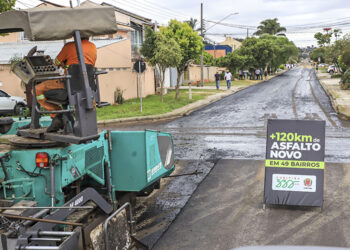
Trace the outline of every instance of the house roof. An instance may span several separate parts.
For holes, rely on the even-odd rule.
[[[43,0],[38,0],[41,2],[43,2],[35,7],[37,7],[41,5],[47,4],[50,5],[57,7],[61,7],[64,8],[65,6],[50,2],[51,1]]]
[[[32,47],[37,46],[37,51],[44,51],[45,55],[50,55],[52,59],[57,56],[64,44],[63,40],[59,41],[52,41],[36,42],[24,41],[16,43],[0,43],[0,64],[9,64],[10,60],[15,57],[19,57],[22,58],[27,55],[28,52]],[[90,40],[95,44],[98,49],[124,40],[126,39],[100,39],[96,40]]]
[[[44,8],[36,8],[24,10],[15,10],[4,12],[0,14],[0,33],[4,33],[24,31],[30,41],[40,41],[55,40],[68,39],[73,36],[75,30],[79,30],[82,37],[103,35],[116,33],[117,29],[115,17],[115,10],[111,7],[100,7],[86,8],[82,7],[72,8],[60,8],[56,7]]]
[[[145,23],[146,24],[151,24],[152,19],[151,19],[144,17],[138,15],[133,13],[120,8],[108,3],[104,2],[100,5],[106,6],[110,6],[114,8],[115,10],[116,11],[129,16],[133,18],[137,19]]]

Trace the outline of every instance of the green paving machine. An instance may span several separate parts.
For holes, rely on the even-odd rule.
[[[116,249],[148,248],[134,238],[134,223],[132,211],[132,201],[136,195],[147,195],[154,189],[159,187],[161,178],[170,174],[174,169],[174,151],[172,138],[170,134],[157,131],[104,131],[99,133],[97,126],[96,109],[108,105],[100,100],[98,76],[106,73],[86,65],[82,49],[81,37],[99,36],[115,33],[117,27],[113,8],[106,7],[90,8],[68,8],[32,9],[21,11],[11,11],[0,14],[0,33],[18,32],[23,30],[30,41],[74,39],[79,64],[70,66],[66,74],[62,76],[50,57],[46,55],[35,55],[27,56],[13,66],[13,71],[27,84],[32,86],[33,93],[30,124],[22,128],[8,118],[0,120],[0,133],[5,134],[16,128],[16,135],[8,136],[0,142],[0,249],[9,250],[15,249],[19,250],[26,249],[36,250],[43,249]],[[57,99],[54,94],[45,97],[54,103],[62,105],[62,110],[54,111],[43,111],[36,102],[35,87],[37,83],[52,79],[64,81],[66,87]],[[58,113],[63,116],[64,128],[54,133],[48,133],[40,120],[43,114]]]

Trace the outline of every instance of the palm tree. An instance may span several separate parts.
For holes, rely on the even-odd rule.
[[[259,29],[253,34],[259,36],[263,34],[277,35],[281,35],[277,33],[286,32],[286,28],[280,26],[280,23],[276,22],[279,20],[276,18],[272,19],[267,19],[261,22],[259,26],[257,28]]]
[[[189,19],[191,20],[184,21],[191,26],[194,31],[197,25],[197,21],[199,20],[192,18]]]

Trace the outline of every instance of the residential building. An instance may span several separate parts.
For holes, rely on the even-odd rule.
[[[115,10],[116,22],[118,29],[117,33],[112,35],[89,38],[97,46],[97,58],[96,67],[103,70],[107,70],[108,74],[104,75],[100,75],[100,92],[102,100],[113,103],[115,99],[115,93],[117,88],[123,91],[123,95],[125,99],[140,97],[139,89],[138,74],[133,69],[134,58],[138,56],[138,50],[143,42],[144,30],[146,26],[152,27],[151,20],[121,9],[112,5]],[[20,83],[20,79],[10,71],[10,63],[11,59],[25,56],[31,48],[37,45],[39,50],[55,58],[64,44],[64,41],[31,42],[27,40],[22,31],[18,33],[12,33],[4,37],[0,37],[0,88],[12,95],[20,96],[24,96],[24,91]],[[148,66],[141,78],[142,82],[142,97],[155,93],[155,77],[154,68]],[[48,1],[43,2],[35,8],[63,8],[64,6],[53,4]],[[94,7],[99,5],[91,1],[86,1],[81,4],[82,7]],[[103,3],[104,6],[112,6],[106,3]]]
[[[242,43],[231,37],[227,36],[226,35],[225,41],[224,41],[218,44],[221,45],[227,45],[231,47],[233,51],[239,48],[242,44]]]
[[[144,40],[144,36],[145,34],[144,30],[148,27],[153,28],[154,26],[151,19],[146,18],[130,12],[115,6],[104,2],[100,5],[105,6],[110,6],[114,8],[117,22],[119,25],[123,25],[124,27],[128,27],[132,28],[132,31],[128,33],[131,36],[127,37],[131,39],[132,56],[135,57],[139,55],[139,51],[141,47]]]
[[[217,45],[206,45],[204,50],[211,54],[214,58],[217,58],[225,56],[227,53],[231,53],[233,51],[237,49],[241,46],[241,42],[240,42],[235,39],[228,36],[226,36],[225,41],[222,42]]]
[[[228,45],[205,45],[205,51],[212,55],[215,58],[223,57],[223,56],[227,55],[227,54],[232,52],[232,47],[231,47]]]

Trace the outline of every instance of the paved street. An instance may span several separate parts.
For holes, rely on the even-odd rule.
[[[340,120],[332,109],[329,100],[311,69],[298,68],[289,71],[266,82],[248,88],[197,111],[186,117],[164,124],[153,124],[133,126],[131,129],[149,128],[171,132],[176,146],[176,157],[179,161],[179,173],[190,172],[196,169],[210,169],[199,176],[180,177],[175,179],[168,185],[160,192],[162,198],[152,198],[155,205],[148,209],[149,223],[139,229],[143,232],[147,232],[146,228],[152,228],[154,232],[142,235],[151,247],[167,228],[166,232],[154,247],[156,249],[226,249],[243,245],[270,244],[297,244],[343,246],[350,246],[350,224],[343,220],[348,214],[350,186],[349,167],[350,157],[348,151],[350,147],[350,134],[349,123]],[[323,213],[317,208],[283,208],[271,207],[264,211],[262,209],[264,170],[265,145],[266,123],[268,118],[277,119],[305,119],[326,121],[326,166],[325,203]],[[175,216],[185,204],[189,201],[173,223],[168,227]],[[194,192],[198,184],[203,178],[204,180]],[[167,206],[163,205],[165,199]],[[211,168],[211,172],[205,177]]]
[[[152,124],[129,126],[121,129],[152,129],[166,131],[172,133],[175,141],[177,159],[198,159],[201,154],[203,159],[265,159],[265,145],[266,123],[267,119],[293,119],[326,120],[326,162],[350,162],[350,155],[346,152],[350,145],[350,122],[340,120],[332,108],[328,97],[323,90],[311,69],[306,69],[299,67],[258,85],[252,86],[195,112],[189,116],[164,124]]]

